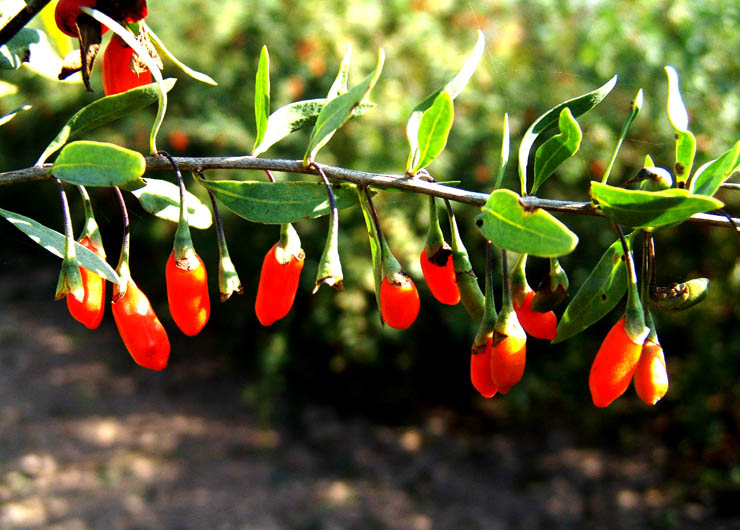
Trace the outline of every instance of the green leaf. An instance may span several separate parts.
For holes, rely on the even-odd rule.
[[[270,89],[269,66],[269,55],[266,46],[263,46],[260,56],[259,64],[256,76],[255,95],[254,99],[255,105],[256,136],[253,153],[262,141],[267,130],[270,107]]]
[[[506,188],[493,191],[481,212],[476,218],[476,224],[485,237],[501,248],[542,257],[558,257],[572,252],[578,243],[578,237],[556,218],[542,209],[526,207],[517,194]]]
[[[347,51],[342,61],[336,78],[328,92],[326,100],[329,101],[342,94],[346,93],[348,89],[348,81],[351,58],[352,47],[350,42],[347,47]]]
[[[26,64],[43,73],[48,77],[50,72],[58,74],[62,61],[54,51],[43,31],[26,27],[21,29],[8,43],[0,47],[0,69],[19,69],[22,65]]]
[[[219,84],[211,77],[205,74],[192,69],[177,59],[172,53],[164,44],[158,36],[153,32],[149,26],[145,24],[148,33],[152,41],[158,50],[189,76],[201,82],[215,86]]]
[[[137,197],[142,207],[148,212],[162,219],[177,223],[179,219],[180,194],[178,186],[165,180],[146,178],[144,187],[133,191],[133,195]],[[187,221],[191,227],[199,229],[208,229],[212,224],[212,217],[210,209],[191,193],[186,191],[185,202],[187,210]]]
[[[212,192],[217,199],[239,216],[251,222],[269,224],[284,224],[330,214],[330,207],[325,186],[320,182],[294,181],[266,182],[258,181],[206,180],[196,177],[199,183]],[[339,209],[357,205],[357,198],[354,185],[345,183],[331,185]]]
[[[36,165],[41,165],[67,142],[103,125],[127,115],[134,111],[149,105],[157,101],[159,90],[156,83],[151,83],[119,94],[103,97],[84,107],[69,119],[54,139],[47,147],[38,159]],[[165,79],[164,84],[167,91],[171,90],[177,79]]]
[[[331,138],[336,131],[351,117],[354,110],[368,94],[378,80],[384,64],[385,55],[382,49],[378,52],[378,59],[375,69],[362,82],[345,93],[326,103],[317,119],[309,141],[309,145],[303,160],[304,166],[307,166],[313,162],[318,152]]]
[[[696,150],[696,141],[694,135],[688,130],[689,117],[680,92],[678,74],[672,66],[666,66],[665,70],[668,78],[669,90],[667,104],[667,114],[675,132],[676,144],[676,157],[674,171],[677,184],[685,183],[691,171]]]
[[[264,137],[260,144],[254,148],[252,156],[257,156],[263,153],[273,145],[292,133],[304,127],[313,125],[327,101],[323,98],[305,100],[291,103],[281,107],[270,115]],[[352,112],[353,117],[362,115],[375,107],[374,103],[363,101]]]
[[[462,91],[474,73],[479,63],[485,48],[485,39],[482,31],[478,29],[478,38],[473,50],[463,66],[457,74],[453,77],[442,87],[432,93],[419,103],[413,110],[406,127],[406,133],[410,146],[410,153],[407,165],[407,171],[414,167],[423,167],[418,165],[419,148],[418,141],[419,137],[418,132],[423,115],[435,102],[440,93],[444,91],[448,92],[453,101]]]
[[[569,108],[565,107],[561,112],[559,118],[559,126],[560,134],[555,135],[540,146],[535,154],[534,173],[534,181],[531,193],[535,195],[539,188],[556,170],[559,166],[578,151],[582,137],[582,133],[578,123],[574,118]]]
[[[696,171],[691,180],[689,186],[690,193],[712,196],[716,193],[724,181],[728,179],[740,166],[740,140],[737,143],[720,157],[702,166]]]
[[[531,124],[522,139],[519,150],[519,174],[522,194],[526,194],[527,184],[527,168],[530,151],[538,135],[558,122],[561,113],[564,108],[569,108],[574,118],[592,109],[602,101],[616,85],[617,79],[616,75],[606,83],[595,90],[564,102],[547,111]]]
[[[33,107],[30,105],[23,105],[0,117],[0,126],[4,125],[13,119],[18,113],[31,109]]]
[[[656,228],[684,221],[695,214],[721,208],[724,204],[716,199],[698,195],[691,195],[687,189],[669,189],[654,192],[639,190],[629,190],[602,184],[598,182],[592,181],[591,186],[591,197],[598,202],[600,208],[604,215],[621,225],[637,228]]]
[[[136,189],[146,185],[141,178],[146,169],[146,161],[140,153],[113,144],[88,141],[79,141],[71,143],[64,147],[51,168],[51,173],[58,178],[68,183],[87,186],[117,186],[123,189],[130,190]]]
[[[64,235],[39,223],[32,219],[0,208],[0,215],[4,217],[17,228],[27,235],[35,242],[59,258],[63,258],[65,249],[66,239]],[[75,243],[75,253],[80,264],[85,268],[114,283],[119,283],[119,278],[114,269],[104,260],[99,257],[93,252],[78,243]]]
[[[601,319],[614,308],[623,297],[627,289],[628,279],[627,269],[622,258],[623,252],[621,241],[617,240],[604,253],[590,274],[568,305],[558,325],[556,338],[551,342],[555,343],[563,341],[576,335]],[[628,246],[631,250],[632,238],[627,238]]]
[[[381,308],[380,297],[380,291],[383,277],[382,266],[382,247],[378,230],[371,213],[371,209],[363,188],[356,188],[357,196],[359,199],[368,234],[371,253],[371,259],[373,271],[374,284],[377,307]],[[381,323],[383,323],[383,317],[381,312],[380,317]]]
[[[412,170],[413,174],[430,163],[442,152],[447,142],[448,136],[452,126],[454,117],[453,102],[448,92],[443,91],[435,100],[433,105],[424,112],[418,130],[418,147],[419,153],[417,165]]]

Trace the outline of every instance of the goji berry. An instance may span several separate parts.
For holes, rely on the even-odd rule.
[[[663,350],[660,344],[655,340],[648,338],[642,348],[640,359],[634,372],[633,379],[635,389],[640,399],[648,405],[653,405],[659,401],[666,393],[668,388],[668,378]]]
[[[441,303],[449,305],[456,305],[460,300],[460,291],[458,287],[451,251],[441,248],[436,255],[429,259],[424,248],[420,257],[420,263],[424,278],[433,296]]]
[[[166,331],[155,314],[147,297],[138,287],[129,277],[125,292],[122,296],[117,283],[114,287],[112,309],[113,316],[124,344],[134,360],[138,365],[154,370],[162,370],[167,366],[170,349],[170,344]]]
[[[102,63],[104,95],[111,95],[123,92],[139,86],[143,86],[152,82],[152,77],[151,72],[147,69],[140,73],[136,73],[132,68],[132,58],[134,55],[135,51],[116,35],[112,37],[106,48]]]
[[[630,382],[641,355],[644,339],[637,343],[630,337],[625,328],[626,318],[622,317],[610,330],[601,345],[592,364],[589,377],[589,385],[594,405],[598,407],[606,407],[625,392]]]
[[[81,266],[80,271],[84,288],[84,297],[82,301],[77,301],[70,293],[66,297],[68,309],[73,317],[89,329],[96,329],[101,322],[104,312],[104,302],[106,286],[104,279],[97,274]],[[104,259],[105,255],[102,249],[96,247],[91,241],[89,237],[85,236],[80,242],[81,245],[96,253],[100,257]]]
[[[471,382],[475,389],[485,398],[491,398],[497,393],[498,389],[492,378],[491,366],[492,344],[492,338],[489,338],[482,352],[477,350],[474,345],[471,355],[470,366],[470,372]]]
[[[385,322],[391,327],[395,329],[406,329],[412,325],[418,315],[420,307],[420,301],[418,292],[413,281],[407,274],[401,272],[395,274],[393,282],[389,281],[387,277],[384,277],[381,285],[380,294],[381,314]]]
[[[526,333],[515,317],[510,317],[505,328],[505,333],[495,331],[493,335],[491,361],[490,367],[492,380],[502,395],[508,393],[512,387],[520,381],[524,372],[526,361]]]
[[[77,20],[79,16],[83,14],[79,7],[85,7],[96,8],[98,0],[60,0],[57,4],[55,10],[55,22],[59,29],[68,36],[75,38],[79,37],[77,26]],[[103,26],[102,31],[105,32],[108,28]]]
[[[293,304],[304,262],[305,256],[302,251],[298,255],[291,253],[283,260],[279,259],[276,253],[279,243],[275,243],[265,256],[260,274],[255,307],[257,318],[263,326],[268,326],[287,315]]]
[[[525,296],[522,305],[518,306],[514,300],[514,307],[519,321],[527,334],[540,339],[553,340],[557,334],[557,318],[553,311],[543,313],[532,311],[532,300],[535,294],[531,289],[525,291]]]
[[[183,333],[189,336],[193,336],[199,333],[208,321],[210,314],[210,301],[207,280],[207,273],[202,259],[193,251],[189,258],[178,263],[175,259],[175,252],[173,249],[166,264],[166,281],[168,300],[171,315],[176,324]]]

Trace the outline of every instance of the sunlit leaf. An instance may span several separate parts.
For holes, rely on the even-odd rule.
[[[17,228],[27,235],[35,242],[59,258],[63,259],[66,241],[64,235],[39,223],[32,219],[0,208],[0,215],[4,217]],[[119,279],[114,269],[94,253],[78,243],[75,243],[75,252],[80,265],[111,282],[118,283]]]
[[[627,287],[628,275],[623,257],[623,248],[620,240],[616,240],[604,253],[588,277],[569,303],[557,327],[557,337],[551,342],[556,343],[572,337],[579,333],[598,321],[611,311],[623,297]],[[628,246],[631,250],[632,238],[627,238]]]
[[[534,181],[531,193],[535,194],[541,185],[556,171],[559,166],[578,151],[582,137],[582,133],[578,123],[574,118],[569,108],[565,107],[561,112],[559,118],[559,127],[560,133],[554,136],[541,145],[536,152],[534,166]]]
[[[500,189],[492,192],[487,202],[482,208],[482,213],[476,217],[476,224],[485,237],[501,248],[542,257],[555,257],[568,254],[574,250],[578,242],[578,237],[556,218],[544,210],[537,208],[529,208],[522,203],[519,196],[510,190]]]
[[[716,193],[724,181],[728,179],[740,166],[740,140],[731,148],[720,157],[704,165],[696,171],[690,182],[689,187],[691,193],[712,196]]]
[[[256,136],[253,151],[257,148],[262,141],[267,130],[270,107],[270,89],[269,66],[269,55],[266,46],[263,46],[260,56],[259,64],[256,76],[254,104],[254,109],[256,125]]]
[[[527,185],[527,167],[531,148],[539,134],[553,126],[558,122],[561,113],[564,108],[569,108],[573,117],[577,117],[595,107],[609,94],[616,84],[617,78],[616,75],[606,83],[595,90],[564,102],[547,111],[531,124],[525,133],[519,148],[519,174],[522,193],[526,193]]]
[[[0,116],[0,126],[4,125],[13,119],[18,113],[31,109],[33,107],[30,105],[23,105],[11,111],[7,114],[3,116]]]
[[[293,181],[267,182],[261,181],[206,180],[198,178],[198,182],[211,191],[218,200],[239,216],[251,222],[269,224],[284,224],[330,214],[330,207],[325,186],[321,182]],[[331,185],[339,209],[357,205],[357,197],[354,185],[345,183]]]
[[[454,117],[453,102],[448,92],[444,91],[435,99],[435,103],[424,112],[418,130],[418,147],[419,153],[417,165],[412,170],[412,174],[430,163],[444,150],[453,121]]]
[[[183,63],[176,57],[172,53],[164,44],[160,38],[154,33],[148,25],[145,26],[152,41],[158,50],[189,76],[204,83],[216,86],[218,83],[212,78],[206,74],[194,70]]]
[[[694,135],[688,130],[689,117],[680,92],[678,75],[675,69],[666,65],[665,69],[668,79],[669,89],[667,105],[667,111],[670,122],[674,128],[676,143],[676,157],[674,170],[677,183],[685,183],[691,172],[696,150],[696,141]]]
[[[140,188],[145,184],[141,177],[146,169],[146,161],[140,153],[109,143],[86,141],[71,142],[62,149],[51,169],[51,173],[59,179],[72,184],[88,186],[117,186],[123,189],[130,190]]]
[[[148,212],[162,219],[177,223],[179,219],[180,191],[178,186],[165,180],[145,178],[145,186],[133,191],[143,208]],[[186,191],[185,200],[187,211],[187,221],[191,227],[199,229],[208,229],[212,224],[212,217],[210,209],[191,193]]]
[[[637,228],[657,228],[684,221],[695,214],[721,208],[724,203],[714,198],[697,195],[691,195],[688,190],[676,188],[653,192],[640,190],[630,190],[611,186],[592,181],[591,186],[591,197],[598,202],[600,208],[604,215],[621,225]]]
[[[159,91],[156,83],[152,83],[119,94],[103,97],[84,107],[71,117],[37,160],[37,165],[43,164],[47,159],[67,142],[82,135],[96,128],[128,115],[134,111],[149,105],[157,101]],[[165,79],[164,84],[167,91],[171,90],[177,79]]]

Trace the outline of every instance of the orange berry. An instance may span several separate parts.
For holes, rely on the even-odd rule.
[[[166,278],[167,292],[170,311],[174,321],[183,333],[189,336],[193,336],[199,333],[208,321],[210,313],[210,301],[208,289],[206,269],[200,257],[194,253],[194,259],[189,260],[194,267],[190,269],[179,267],[175,260],[174,249],[166,263]]]
[[[509,324],[507,331],[508,335],[504,335],[498,332],[494,332],[490,367],[492,380],[502,395],[508,393],[512,387],[520,381],[524,372],[526,361],[526,334],[522,326]]]
[[[148,298],[136,285],[133,280],[129,278],[125,294],[121,296],[117,283],[114,287],[112,307],[113,316],[124,344],[134,360],[138,365],[154,370],[162,370],[167,366],[170,349],[169,339],[164,328],[154,312]]]
[[[643,346],[639,361],[635,370],[633,377],[635,389],[640,399],[648,405],[653,405],[659,401],[666,393],[668,388],[668,378],[663,350],[660,344],[656,341],[648,339]]]
[[[412,325],[418,315],[420,307],[420,299],[415,285],[410,277],[404,273],[398,273],[394,276],[397,283],[392,283],[384,276],[381,286],[380,293],[381,314],[387,325],[395,329],[406,329]]]
[[[533,311],[531,307],[535,292],[530,289],[525,292],[525,297],[523,303],[518,307],[514,303],[514,308],[520,323],[528,335],[541,339],[552,340],[557,336],[557,318],[554,312],[550,311],[543,313]]]
[[[592,364],[589,377],[589,385],[594,405],[598,407],[606,407],[625,392],[628,386],[640,358],[643,347],[642,343],[636,343],[630,338],[625,329],[626,318],[622,317],[611,329],[602,343]]]
[[[261,270],[255,306],[257,318],[263,326],[268,326],[287,315],[293,304],[304,262],[304,256],[302,252],[300,256],[290,255],[288,262],[284,264],[279,262],[276,256],[277,242],[265,256]]]
[[[152,77],[151,72],[147,70],[138,74],[131,69],[131,60],[135,51],[116,35],[112,37],[106,48],[102,62],[103,84],[105,95],[111,95],[124,92],[130,89],[148,84],[152,82]]]
[[[426,254],[426,249],[423,249],[420,258],[420,263],[424,278],[433,296],[441,303],[449,305],[456,305],[460,300],[460,294],[454,269],[451,252],[448,255],[444,265],[439,265],[429,260]]]
[[[84,297],[82,301],[77,301],[70,293],[66,297],[67,305],[70,313],[75,319],[84,325],[89,329],[96,329],[101,323],[105,308],[104,304],[106,285],[104,279],[97,274],[81,266],[80,271],[84,288]],[[101,258],[105,257],[104,251],[94,246],[89,237],[85,236],[80,242],[81,245],[96,253]]]
[[[486,398],[491,398],[497,393],[498,389],[492,379],[491,372],[492,338],[489,338],[483,352],[477,353],[474,348],[471,354],[470,373],[472,384],[479,393]]]

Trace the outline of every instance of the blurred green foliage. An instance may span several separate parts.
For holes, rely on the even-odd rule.
[[[584,134],[581,150],[539,190],[542,197],[587,200],[588,180],[600,178],[637,89],[645,89],[645,104],[628,135],[609,182],[618,184],[635,175],[647,153],[662,167],[673,165],[673,131],[665,114],[667,84],[663,66],[675,66],[698,145],[696,167],[726,151],[740,136],[740,57],[737,52],[740,7],[731,3],[678,1],[467,1],[395,0],[379,3],[356,0],[316,2],[265,0],[260,2],[184,0],[174,3],[150,0],[149,24],[180,59],[218,80],[219,87],[203,86],[166,64],[165,76],[178,76],[159,144],[174,155],[213,156],[247,153],[254,142],[253,89],[260,48],[267,43],[271,61],[272,107],[326,95],[348,43],[353,43],[352,86],[373,68],[379,46],[386,50],[385,69],[370,98],[379,105],[372,112],[347,124],[320,153],[318,161],[373,172],[403,172],[408,152],[403,130],[413,107],[457,71],[475,42],[478,27],[486,33],[487,50],[476,74],[455,103],[455,122],[445,152],[428,168],[437,180],[460,180],[462,188],[488,192],[496,175],[504,111],[509,113],[514,151],[526,127],[541,113],[562,101],[596,88],[617,73],[618,87],[597,108],[578,119]],[[340,239],[346,291],[310,293],[327,226],[326,218],[296,224],[308,257],[294,309],[284,320],[264,330],[254,317],[253,304],[262,257],[278,237],[278,228],[251,225],[223,211],[232,256],[243,281],[246,293],[215,307],[207,332],[217,337],[220,350],[251,376],[244,397],[269,415],[285,404],[324,400],[344,411],[396,421],[441,404],[483,417],[487,427],[530,427],[538,421],[562,422],[581,432],[586,441],[639,443],[642,428],[661,435],[681,459],[674,473],[704,477],[699,487],[731,492],[740,490],[740,386],[738,382],[740,265],[736,232],[687,224],[656,233],[660,284],[704,276],[712,279],[708,300],[688,312],[656,316],[672,382],[667,397],[654,408],[646,408],[630,390],[606,411],[593,408],[586,381],[592,357],[621,308],[584,333],[555,347],[531,339],[525,379],[508,395],[483,403],[468,382],[469,349],[476,327],[461,308],[437,305],[423,284],[418,259],[424,241],[427,201],[408,194],[382,191],[375,200],[389,243],[422,291],[422,309],[416,325],[404,332],[381,328],[374,299],[366,230],[359,210],[341,212]],[[98,92],[88,95],[80,84],[59,84],[24,71],[3,73],[4,80],[20,85],[19,93],[0,99],[0,112],[28,103],[35,106],[2,128],[0,171],[30,166],[67,117],[102,93],[98,67],[92,82]],[[163,272],[175,227],[144,214],[131,198],[133,222],[132,270],[165,316]],[[562,261],[576,290],[614,236],[606,222],[575,216],[559,216],[581,237],[579,247]],[[49,183],[3,188],[0,204],[59,226],[54,189]],[[90,136],[145,152],[154,110],[146,109]],[[113,197],[106,191],[94,191],[109,256],[116,256],[120,226]],[[484,241],[472,225],[475,209],[457,204],[458,219],[476,270],[483,273]],[[309,134],[301,131],[269,150],[264,157],[301,159]],[[215,293],[216,233],[195,232],[194,242],[210,268]],[[530,283],[536,285],[547,266],[545,260],[530,260]],[[719,196],[737,216],[740,194],[722,191]],[[503,185],[517,190],[516,164],[510,164]],[[174,363],[190,357],[207,351],[174,352]],[[263,178],[258,173],[228,176]]]

